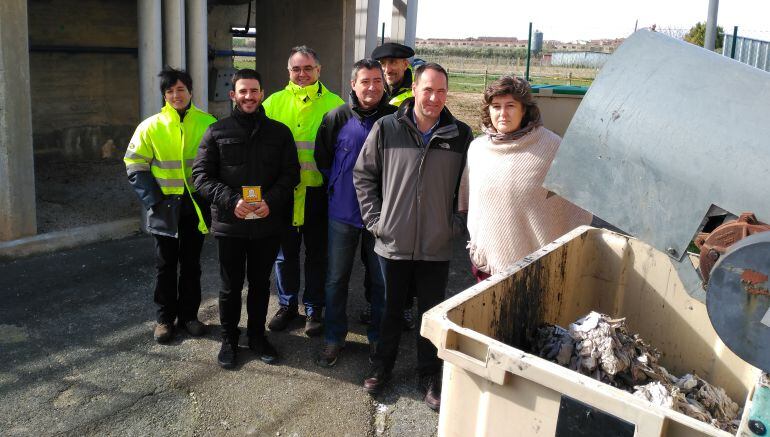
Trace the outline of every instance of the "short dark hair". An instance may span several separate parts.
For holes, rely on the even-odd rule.
[[[448,84],[449,80],[448,79],[448,74],[446,70],[442,66],[437,63],[429,62],[430,63],[425,63],[421,65],[415,70],[414,79],[414,83],[417,84],[422,74],[427,70],[432,70],[437,71],[443,74],[446,79]]]
[[[489,112],[489,107],[494,97],[505,95],[511,95],[513,98],[524,106],[524,115],[521,122],[521,127],[527,126],[529,122],[538,120],[541,116],[540,111],[532,95],[530,85],[525,79],[511,75],[505,75],[489,84],[484,92],[481,110],[481,121],[483,126],[487,128],[491,128],[492,124]]]
[[[363,69],[370,70],[375,69],[379,70],[384,79],[384,74],[381,63],[379,61],[367,58],[356,61],[353,65],[351,75],[351,80],[356,81],[358,72]]]
[[[259,83],[261,88],[262,84],[262,81],[260,73],[253,69],[240,69],[232,76],[231,80],[232,90],[235,90],[235,86],[237,81],[241,79],[256,79]]]
[[[190,74],[183,70],[174,69],[170,67],[165,67],[158,75],[160,78],[160,88],[161,94],[165,94],[166,90],[172,88],[180,80],[187,88],[191,94],[193,90],[192,81]]]
[[[289,59],[298,52],[304,55],[312,57],[317,65],[320,65],[320,59],[316,51],[309,47],[305,45],[299,45],[301,46],[296,46],[291,49]]]

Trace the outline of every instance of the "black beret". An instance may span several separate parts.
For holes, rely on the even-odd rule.
[[[372,53],[372,59],[379,60],[385,58],[409,58],[415,55],[414,50],[408,46],[397,43],[386,43],[375,48]]]

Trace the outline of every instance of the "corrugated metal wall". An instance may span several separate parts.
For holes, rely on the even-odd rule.
[[[770,42],[737,36],[736,41],[736,46],[734,59],[766,71],[770,72]],[[729,57],[731,56],[733,40],[733,35],[725,35],[725,39],[723,49],[723,55]]]

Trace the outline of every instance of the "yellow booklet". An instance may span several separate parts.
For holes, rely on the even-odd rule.
[[[262,200],[261,186],[242,186],[242,196],[245,202],[252,204],[263,201]],[[262,218],[257,216],[254,212],[250,212],[244,219],[255,219]]]

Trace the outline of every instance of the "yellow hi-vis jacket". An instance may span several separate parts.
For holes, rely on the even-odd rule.
[[[214,117],[191,104],[185,113],[184,119],[180,120],[179,113],[167,102],[160,112],[146,119],[139,124],[131,139],[124,158],[129,180],[137,180],[130,176],[140,172],[150,172],[163,195],[167,196],[184,194],[185,188],[191,197],[199,219],[198,229],[202,233],[209,233],[201,211],[192,194],[195,190],[191,177],[193,160],[196,156],[201,139],[208,126],[217,121]],[[141,193],[156,188],[143,186],[134,182],[134,188],[144,202],[145,196]],[[178,229],[168,229],[157,233],[176,235]],[[149,201],[144,205],[149,208],[153,202]],[[153,197],[148,193],[147,198]]]
[[[300,183],[294,188],[294,198],[292,226],[302,226],[305,222],[305,203],[307,187],[321,187],[323,183],[322,175],[318,170],[314,157],[316,134],[325,113],[345,103],[341,98],[327,89],[321,82],[317,82],[304,88],[291,82],[284,89],[269,96],[263,104],[267,116],[272,119],[283,123],[291,130],[296,144],[300,166]]]

